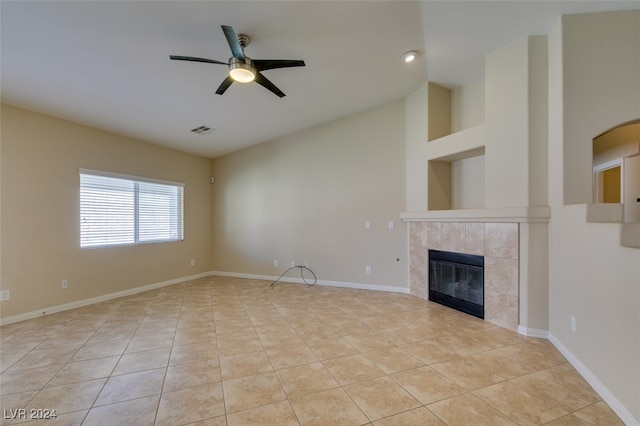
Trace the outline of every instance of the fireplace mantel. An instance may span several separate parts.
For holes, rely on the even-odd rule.
[[[474,209],[440,210],[405,212],[400,213],[400,217],[403,221],[410,222],[414,221],[437,222],[478,222],[489,223],[493,222],[508,223],[548,223],[551,215],[550,206],[532,206],[530,207],[496,208],[488,209]]]

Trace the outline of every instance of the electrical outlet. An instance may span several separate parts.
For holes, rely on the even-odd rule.
[[[195,259],[191,259],[190,264],[192,267],[196,265],[196,263]]]
[[[0,301],[6,301],[10,299],[10,290],[6,289],[8,290],[1,290],[0,293]]]
[[[389,230],[393,230],[395,225],[394,226],[394,221],[388,221],[388,228]]]
[[[309,263],[307,262],[305,262],[304,265],[305,268],[309,268]]]
[[[61,288],[64,289],[68,288],[68,280],[61,280]]]
[[[295,261],[291,261],[290,265],[291,267],[295,267],[296,265]]]
[[[273,266],[276,267],[278,266],[278,261],[279,260],[275,259],[273,261]]]
[[[371,272],[371,266],[367,266],[369,265],[365,266],[365,272],[366,274],[370,274]]]
[[[570,321],[570,328],[572,332],[576,332],[576,318],[573,316],[571,316]]]

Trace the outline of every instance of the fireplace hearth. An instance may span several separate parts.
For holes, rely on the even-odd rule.
[[[484,257],[475,255],[434,250],[429,250],[429,300],[480,318],[484,318]]]

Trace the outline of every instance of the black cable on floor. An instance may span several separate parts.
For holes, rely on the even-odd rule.
[[[298,265],[290,267],[286,270],[274,281],[270,284],[272,288],[286,273],[292,269],[296,268],[300,268],[301,277],[304,283],[310,286],[316,284],[317,280],[317,278],[315,274],[311,269],[306,266],[296,266]],[[307,281],[304,276],[304,270],[308,270],[313,276],[313,282],[307,282]]]

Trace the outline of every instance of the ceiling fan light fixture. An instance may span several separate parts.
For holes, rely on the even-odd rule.
[[[418,52],[413,50],[407,52],[402,55],[402,59],[405,63],[409,63],[414,61],[418,55]]]
[[[241,83],[248,83],[254,81],[256,73],[255,68],[249,59],[245,57],[245,61],[236,58],[232,58],[229,65],[230,69],[229,74],[234,81]]]
[[[221,25],[224,34],[232,54],[232,57],[226,62],[210,59],[190,56],[172,55],[168,56],[172,60],[189,61],[224,65],[228,67],[228,75],[221,83],[218,87],[215,93],[222,96],[228,88],[235,82],[245,83],[256,82],[272,93],[281,98],[286,96],[282,91],[261,73],[261,71],[281,68],[298,67],[305,66],[305,62],[301,60],[275,59],[271,60],[257,59],[255,61],[245,55],[244,48],[247,47],[250,41],[250,37],[245,34],[236,34],[232,27],[225,25]]]

